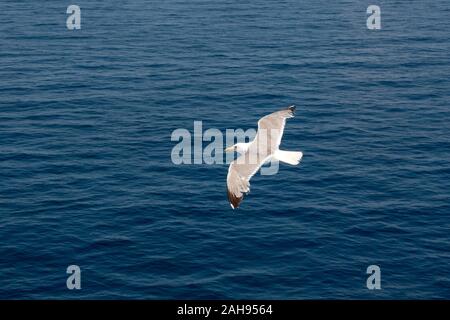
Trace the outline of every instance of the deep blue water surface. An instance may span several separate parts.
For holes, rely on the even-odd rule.
[[[120,298],[131,299],[198,298],[335,299],[450,298],[450,4],[447,0],[425,1],[263,1],[199,0],[71,1],[81,7],[82,30],[69,32],[66,27],[66,8],[70,3],[63,1],[0,1],[0,298]],[[193,121],[202,119],[204,128],[255,128],[259,117],[294,103],[298,106],[297,117],[288,121],[282,145],[283,149],[304,151],[300,167],[282,165],[277,176],[254,176],[251,192],[238,211],[231,210],[226,198],[227,165],[174,165],[171,161],[171,132],[178,128],[193,129]],[[382,290],[373,291],[366,289],[366,267],[372,264],[381,266]],[[381,5],[382,31],[366,30],[367,5]],[[66,268],[73,263],[82,269],[82,290],[66,289]]]

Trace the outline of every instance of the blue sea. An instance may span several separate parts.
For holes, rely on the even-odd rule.
[[[450,4],[447,0],[425,1],[226,0],[42,1],[0,1],[0,299],[450,299]],[[254,175],[251,192],[236,211],[231,209],[226,196],[227,164],[173,164],[171,133],[180,127],[192,131],[195,121],[203,121],[203,129],[256,129],[258,118],[293,104],[297,106],[296,117],[288,120],[281,148],[304,153],[300,166],[281,165],[277,175]],[[366,8],[373,3],[381,7],[381,30],[368,30]],[[66,288],[67,266],[76,264],[81,270],[81,291]],[[68,4],[81,6],[81,30],[67,30]],[[382,290],[369,290],[366,286],[369,265],[380,266]]]

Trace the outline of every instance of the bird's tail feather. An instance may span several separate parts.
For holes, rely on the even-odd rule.
[[[277,150],[274,155],[274,158],[282,162],[287,163],[293,165],[298,165],[300,161],[302,158],[303,154],[302,152],[298,152],[288,151]]]

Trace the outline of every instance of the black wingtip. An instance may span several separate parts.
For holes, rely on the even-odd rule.
[[[296,109],[296,107],[297,106],[293,105],[287,108],[289,109],[289,110],[294,113]]]
[[[236,209],[240,207],[239,206],[243,199],[243,196],[239,198],[237,197],[228,190],[227,189],[228,199],[229,201],[232,208],[232,209]]]

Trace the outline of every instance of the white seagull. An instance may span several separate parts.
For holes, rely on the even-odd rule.
[[[294,117],[295,106],[291,106],[286,109],[272,113],[262,118],[258,122],[258,131],[253,141],[246,143],[238,143],[225,149],[226,152],[237,152],[241,155],[230,164],[227,177],[227,185],[228,197],[230,204],[233,209],[238,208],[245,194],[249,192],[250,183],[249,182],[251,178],[261,167],[265,163],[273,159],[293,165],[298,165],[303,156],[302,152],[284,151],[278,149],[283,135],[286,119]]]

